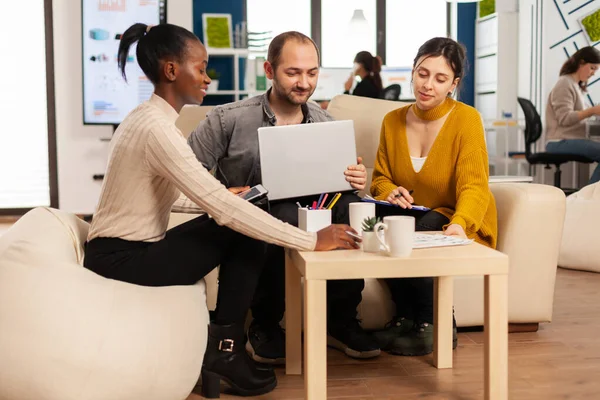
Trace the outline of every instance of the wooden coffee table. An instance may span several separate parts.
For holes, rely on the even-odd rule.
[[[484,275],[485,343],[484,347],[485,399],[508,399],[507,320],[507,276],[509,268],[508,256],[479,244],[474,243],[468,245],[414,250],[408,258],[396,258],[354,250],[325,252],[310,252],[286,251],[286,374],[302,374],[301,342],[302,320],[302,289],[304,293],[304,376],[306,399],[313,400],[327,399],[327,380],[326,281],[332,279],[395,278],[414,277],[435,277],[434,290],[434,342],[433,363],[436,368],[452,368],[452,332],[453,276]],[[305,280],[303,289],[301,281],[302,276]]]

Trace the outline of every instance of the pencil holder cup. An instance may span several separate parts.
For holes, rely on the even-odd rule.
[[[332,216],[331,209],[326,209],[310,210],[306,208],[298,208],[298,227],[303,230],[310,232],[316,232],[330,225]]]

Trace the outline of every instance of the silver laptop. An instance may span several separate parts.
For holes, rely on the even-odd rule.
[[[259,146],[262,180],[262,185],[269,191],[268,198],[274,200],[325,193],[346,191],[354,189],[345,179],[344,172],[349,165],[356,164],[357,159],[353,120],[348,120],[283,126],[263,127],[258,129]]]

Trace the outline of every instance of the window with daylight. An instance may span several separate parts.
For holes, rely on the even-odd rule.
[[[11,7],[10,18],[4,18],[0,26],[0,53],[10,58],[0,64],[0,76],[5,77],[0,82],[0,118],[2,125],[0,136],[0,209],[16,209],[50,205],[50,183],[48,117],[48,105],[46,73],[45,1],[13,1]]]
[[[352,68],[354,58],[357,53],[364,50],[376,55],[376,0],[346,0],[342,2],[338,0],[321,0],[321,44],[322,66],[328,68]]]
[[[311,0],[247,0],[246,6],[247,14],[247,29],[250,34],[249,41],[252,37],[259,40],[255,43],[261,44],[266,53],[270,40],[259,41],[262,38],[272,38],[281,33],[288,31],[297,31],[311,37]]]
[[[414,58],[420,46],[430,38],[447,36],[447,1],[417,0],[394,0],[386,2],[386,65],[393,67],[412,67]],[[428,12],[423,12],[426,5]]]

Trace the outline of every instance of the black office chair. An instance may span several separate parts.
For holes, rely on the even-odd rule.
[[[532,145],[541,137],[542,131],[542,127],[541,118],[531,101],[518,97],[518,102],[522,109],[525,117],[525,130],[524,134],[525,144],[525,157],[529,164],[534,165],[538,164],[545,165],[545,169],[551,169],[550,165],[554,165],[556,169],[554,175],[554,186],[560,188],[566,192],[571,192],[577,189],[569,189],[561,188],[561,165],[570,162],[593,163],[594,161],[584,156],[573,154],[560,154],[545,152],[540,152],[532,153]]]
[[[382,98],[383,99],[397,101],[399,100],[401,93],[401,86],[398,84],[393,84],[383,89]]]

